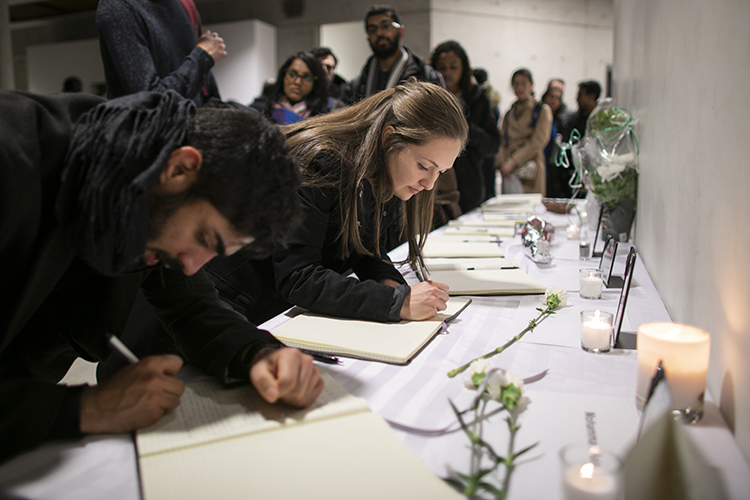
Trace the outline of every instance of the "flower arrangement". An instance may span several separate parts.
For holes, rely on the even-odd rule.
[[[632,129],[633,119],[627,110],[614,107],[611,99],[605,99],[592,113],[587,122],[586,137],[582,145],[583,153],[584,183],[600,202],[612,209],[625,200],[636,200],[638,175],[637,164],[638,144]]]
[[[523,330],[503,345],[449,372],[448,377],[454,377],[458,374],[468,370],[468,375],[464,382],[466,388],[477,391],[473,401],[468,409],[460,411],[450,402],[461,429],[469,439],[471,446],[471,456],[468,474],[455,473],[446,480],[468,498],[473,498],[480,493],[488,493],[501,500],[505,499],[510,483],[511,476],[516,466],[516,459],[533,448],[536,443],[519,451],[514,451],[516,434],[520,428],[518,421],[519,415],[526,409],[530,402],[524,394],[524,384],[538,379],[546,373],[524,380],[512,373],[492,367],[488,359],[502,352],[537,326],[545,319],[567,304],[568,293],[558,287],[551,287],[546,290],[544,300],[545,308],[537,308],[540,314]],[[507,451],[504,455],[499,454],[483,437],[484,425],[488,418],[502,412],[507,413],[506,421],[510,435]],[[489,478],[502,466],[506,469],[500,487],[490,482]],[[488,411],[489,404],[499,403],[499,407]],[[469,414],[473,414],[473,419],[468,419]]]
[[[493,368],[486,359],[479,359],[471,362],[469,376],[465,381],[466,388],[478,391],[472,404],[467,410],[459,411],[451,401],[451,406],[459,422],[461,429],[469,438],[471,445],[470,472],[466,474],[454,472],[447,482],[463,493],[468,498],[474,498],[479,492],[488,492],[498,499],[504,499],[508,490],[512,473],[516,465],[516,459],[533,448],[537,443],[518,451],[514,451],[515,436],[519,429],[518,417],[526,408],[530,402],[523,392],[524,381],[512,373]],[[507,412],[506,422],[510,433],[510,438],[506,455],[500,455],[483,437],[484,424],[489,417],[501,412]],[[502,466],[506,467],[501,487],[497,487],[488,480],[489,475]],[[500,407],[488,413],[488,406],[491,402],[500,403]],[[467,422],[466,415],[473,412],[473,421]]]

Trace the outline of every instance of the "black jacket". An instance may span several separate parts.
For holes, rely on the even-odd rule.
[[[119,335],[123,331],[137,294],[141,290],[169,332],[185,358],[208,373],[225,378],[232,359],[245,346],[279,345],[269,333],[258,330],[219,301],[213,285],[202,272],[188,278],[180,272],[156,269],[113,277],[100,276],[78,258],[72,244],[57,223],[54,208],[61,182],[61,174],[72,124],[80,115],[102,101],[84,94],[60,94],[50,97],[0,91],[0,258],[4,264],[3,285],[0,289],[0,430],[0,460],[37,445],[52,436],[71,436],[77,433],[80,389],[56,385],[77,357],[99,362],[110,356],[105,334],[111,332]]]
[[[281,295],[292,303],[322,314],[386,322],[396,320],[406,293],[399,294],[395,288],[380,284],[379,279],[390,278],[404,285],[404,279],[382,251],[383,258],[353,253],[343,260],[339,255],[338,235],[340,228],[338,187],[300,189],[303,204],[303,222],[292,236],[287,250],[275,252],[273,260],[277,287]],[[385,204],[380,235],[375,235],[373,217],[375,202],[370,185],[364,180],[360,188],[358,220],[362,240],[368,250],[374,251],[377,244],[383,249],[383,239],[390,225],[394,224],[402,201],[395,197]],[[335,160],[328,164],[324,160],[312,162],[311,168],[327,172],[335,171]],[[348,276],[352,271],[358,276],[359,280]]]
[[[419,80],[437,84],[442,87],[445,87],[444,81],[441,74],[425,63],[425,61],[415,54],[407,47],[401,47],[407,52],[407,60],[397,83],[401,83],[413,76]],[[360,100],[384,89],[377,86],[381,72],[378,63],[373,64],[376,70],[375,81],[375,85],[371,93],[367,94],[367,83],[371,65],[375,58],[374,54],[366,62],[362,69],[361,74],[351,80],[349,84],[348,95],[343,100],[350,104]]]
[[[482,161],[488,156],[494,155],[498,150],[500,139],[500,133],[491,111],[489,101],[485,94],[483,86],[475,85],[464,109],[464,113],[469,125],[469,138],[465,150],[454,162],[454,166],[460,195],[459,203],[463,214],[477,207],[484,201],[485,189],[485,183],[482,168]]]

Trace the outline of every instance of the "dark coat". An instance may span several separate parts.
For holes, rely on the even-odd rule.
[[[455,171],[460,195],[459,204],[463,214],[479,206],[485,200],[485,184],[482,169],[483,160],[488,156],[494,155],[498,149],[500,141],[500,133],[491,110],[489,101],[485,94],[483,86],[475,85],[464,109],[464,113],[469,125],[469,137],[465,150],[456,160],[453,167]]]
[[[415,54],[407,47],[402,47],[408,55],[407,61],[399,78],[398,83],[406,82],[412,75],[419,80],[434,83],[444,88],[445,86],[442,75],[433,68],[426,64],[424,60]],[[341,99],[350,104],[369,96],[366,91],[367,85],[367,81],[371,64],[375,57],[373,54],[366,62],[362,69],[361,74],[351,80],[348,91],[349,95]],[[379,65],[375,64],[376,71],[375,82],[378,83],[380,72]],[[372,93],[376,93],[385,89],[377,88]]]
[[[99,103],[101,99],[83,94],[60,94],[49,97],[0,91],[0,258],[5,265],[0,297],[0,427],[0,460],[37,445],[59,431],[66,404],[79,389],[56,385],[77,357],[99,362],[110,356],[105,334],[111,332],[119,335],[124,328],[139,289],[157,313],[186,359],[208,373],[226,379],[231,359],[245,346],[279,345],[269,334],[258,330],[219,301],[213,285],[202,272],[188,278],[178,271],[146,270],[116,277],[105,277],[96,273],[78,258],[69,238],[57,223],[54,210],[72,123],[84,112]],[[70,425],[78,426],[77,405]]]
[[[179,0],[101,0],[97,5],[96,19],[108,98],[112,98],[144,91],[164,92],[170,89],[201,106],[210,99],[221,99],[211,70],[215,63],[212,57],[205,51],[197,46],[197,36],[186,11]],[[199,20],[198,30],[202,32]]]
[[[338,187],[302,188],[300,192],[303,203],[303,221],[292,236],[286,250],[276,252],[273,257],[277,287],[281,295],[289,302],[322,314],[378,321],[383,322],[396,319],[388,316],[392,309],[400,311],[403,296],[398,304],[394,302],[398,296],[394,288],[378,283],[381,279],[390,278],[400,283],[406,282],[383,252],[384,238],[389,226],[395,223],[402,201],[395,197],[385,204],[380,235],[376,235],[374,229],[374,212],[375,202],[369,182],[364,181],[360,187],[360,202],[358,210],[358,221],[362,240],[368,250],[373,251],[380,245],[382,258],[364,255],[354,252],[343,260],[339,255],[340,247],[338,241],[340,226]],[[324,172],[335,172],[335,162],[314,161],[310,168]],[[359,280],[348,276],[352,271],[358,276]]]

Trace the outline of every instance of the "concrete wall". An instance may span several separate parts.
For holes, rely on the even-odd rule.
[[[455,39],[466,49],[473,67],[483,67],[488,71],[491,85],[502,94],[501,109],[506,110],[515,99],[510,84],[511,75],[517,68],[526,67],[533,73],[535,94],[541,98],[549,78],[558,77],[566,81],[565,103],[575,111],[576,84],[582,80],[595,79],[605,88],[607,66],[612,63],[613,25],[613,5],[611,0],[512,0],[500,2],[481,0],[432,0],[430,43],[432,47],[448,39]]]
[[[638,131],[641,149],[638,209],[635,243],[673,319],[705,329],[713,336],[708,388],[733,430],[746,460],[750,461],[750,314],[747,291],[750,280],[750,225],[748,221],[750,210],[750,166],[747,143],[750,132],[750,98],[744,87],[750,80],[750,1],[719,0],[708,3],[698,0],[615,0],[614,96],[640,120]]]

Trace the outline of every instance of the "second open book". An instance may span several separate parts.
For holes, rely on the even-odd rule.
[[[300,314],[270,331],[274,336],[289,346],[326,353],[396,364],[406,364],[440,331],[444,324],[454,318],[470,303],[470,299],[451,298],[448,302],[448,308],[431,319],[422,321],[403,321],[396,323],[382,323],[369,321],[328,317],[309,313]]]
[[[282,403],[272,404],[264,402],[251,386],[225,389],[212,380],[187,384],[179,406],[151,427],[137,431],[136,438],[142,491],[145,500],[178,499],[182,500],[215,498],[225,500],[255,498],[267,500],[300,498],[328,500],[356,498],[373,500],[426,498],[458,500],[462,498],[428,470],[398,439],[381,417],[370,412],[366,401],[349,394],[323,371],[325,389],[311,407],[303,410],[292,408]]]

